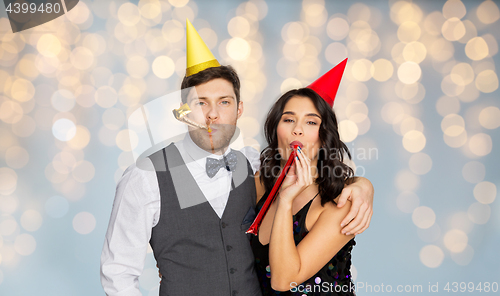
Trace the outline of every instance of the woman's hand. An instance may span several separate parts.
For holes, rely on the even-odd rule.
[[[287,175],[283,181],[280,190],[279,194],[280,200],[291,203],[303,190],[313,183],[313,179],[311,171],[310,161],[308,157],[303,154],[299,146],[296,154],[296,158],[294,162],[290,168]]]

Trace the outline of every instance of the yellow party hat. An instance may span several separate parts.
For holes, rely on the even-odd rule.
[[[215,67],[219,67],[220,63],[217,61],[196,30],[188,19],[186,19],[186,42],[187,58],[186,77],[193,75],[208,68]]]

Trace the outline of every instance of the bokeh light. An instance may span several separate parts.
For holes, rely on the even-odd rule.
[[[77,47],[71,52],[70,57],[71,63],[76,69],[81,70],[86,70],[90,68],[94,63],[94,55],[90,50],[85,47]]]
[[[440,226],[435,223],[430,227],[425,229],[419,228],[417,230],[417,234],[420,239],[424,242],[429,243],[434,243],[438,242],[441,237],[442,239],[442,232]]]
[[[431,170],[432,166],[432,161],[431,157],[427,154],[423,153],[416,153],[411,156],[409,162],[409,167],[412,172],[419,175],[423,175],[428,173]]]
[[[492,70],[487,70],[480,72],[476,77],[475,84],[478,90],[479,90],[484,93],[490,93],[498,89],[499,84],[498,77],[494,71]]]
[[[72,224],[73,224],[73,229],[78,233],[83,235],[91,233],[95,228],[96,224],[96,221],[95,216],[88,212],[80,212],[74,216]]]
[[[330,38],[336,41],[338,41],[342,40],[348,35],[349,31],[349,24],[347,20],[343,18],[339,17],[335,17],[328,21],[327,28],[327,33]]]
[[[62,112],[67,112],[71,110],[75,106],[76,100],[75,102],[75,97],[72,92],[69,91],[64,89],[62,89],[57,91],[52,95],[51,100],[52,105],[57,111]]]
[[[444,235],[444,243],[447,249],[451,251],[453,253],[459,253],[463,251],[464,251],[468,244],[468,237],[466,233],[460,230],[456,229],[453,229],[449,231]]]
[[[450,228],[454,229],[458,229],[461,230],[466,233],[470,233],[472,230],[474,226],[472,225],[474,225],[470,220],[467,213],[462,211],[461,211],[454,213],[449,220],[449,224]]]
[[[414,153],[420,152],[425,146],[426,144],[426,138],[422,132],[415,130],[414,130],[407,132],[403,137],[403,147],[408,151]]]
[[[41,214],[37,211],[33,210],[26,210],[22,215],[20,220],[21,224],[22,227],[26,230],[32,232],[36,231],[41,227],[43,219]]]
[[[482,110],[479,116],[479,121],[481,125],[485,128],[490,129],[495,129],[499,127],[500,127],[500,110],[498,107],[490,106],[491,107],[487,107]]]
[[[0,194],[5,195],[9,195],[13,193],[16,189],[17,186],[18,176],[14,170],[10,168],[6,167],[0,167]]]
[[[465,35],[466,31],[465,25],[463,23],[460,19],[456,17],[452,17],[452,18],[447,19],[444,23],[442,27],[442,33],[444,38],[450,41],[456,41],[460,39]]]
[[[114,186],[105,183],[119,180],[127,167],[135,162],[133,150],[142,140],[125,124],[131,113],[144,104],[178,89],[185,74],[185,19],[189,19],[220,63],[233,66],[238,72],[245,111],[237,123],[243,134],[242,142],[259,150],[266,146],[262,131],[266,113],[281,93],[308,85],[345,58],[349,58],[334,108],[338,119],[340,136],[353,154],[358,173],[373,181],[378,194],[389,197],[391,204],[382,206],[381,219],[411,226],[394,245],[400,248],[415,246],[409,255],[420,259],[421,266],[411,266],[416,272],[425,273],[426,268],[437,268],[443,275],[455,266],[476,267],[468,277],[472,282],[481,280],[492,271],[488,264],[476,270],[495,242],[497,179],[496,142],[500,119],[498,96],[498,1],[411,1],[391,0],[382,5],[367,1],[355,3],[314,0],[291,2],[282,10],[275,10],[279,4],[263,0],[215,3],[195,0],[141,0],[133,2],[99,1],[81,2],[64,16],[23,32],[11,33],[4,30],[0,33],[0,173],[0,285],[12,294],[34,294],[29,285],[15,287],[14,274],[29,274],[29,261],[52,256],[58,242],[53,227],[57,227],[57,237],[84,236],[76,250],[61,254],[64,270],[74,257],[84,262],[102,246],[102,235],[112,202]],[[157,270],[149,247],[143,274],[138,281],[144,295],[158,295]],[[358,148],[367,149],[378,148],[376,161],[359,159]],[[64,294],[98,294],[92,285]],[[402,259],[387,247],[379,251],[382,258]],[[0,17],[0,28],[10,28],[9,19]],[[48,281],[44,273],[30,285],[38,288],[35,281]],[[95,200],[95,188],[107,193]],[[89,273],[90,267],[84,264],[80,270],[83,275]],[[62,290],[70,286],[55,282]],[[49,267],[46,274],[52,276],[53,270]]]
[[[497,5],[494,1],[483,1],[478,7],[476,11],[477,16],[481,22],[485,23],[486,24],[491,24],[497,21],[500,17],[500,13],[499,9]]]
[[[340,122],[339,121],[338,128],[341,140],[344,142],[352,142],[358,135],[358,128],[355,122],[354,122],[350,120],[344,120]]]
[[[435,213],[431,208],[424,206],[420,206],[415,209],[412,214],[412,219],[415,225],[419,228],[425,229],[430,227],[435,223],[436,217]]]
[[[417,131],[422,132],[424,131],[424,127],[422,122],[418,119],[411,116],[408,116],[400,122],[399,127],[399,131],[397,128],[398,125],[394,125],[393,127],[397,133],[404,136],[407,133],[413,131]]]
[[[444,254],[442,250],[438,246],[434,245],[426,245],[421,249],[419,254],[420,260],[424,265],[430,268],[435,268],[439,267],[442,263],[444,259]]]
[[[76,128],[75,124],[71,120],[64,118],[55,121],[52,128],[52,132],[55,138],[61,141],[68,141],[72,139],[75,135],[76,133]]]
[[[50,217],[55,218],[61,218],[65,216],[68,211],[69,207],[69,203],[68,202],[64,197],[58,196],[51,196],[45,203],[45,211]]]
[[[402,42],[407,43],[415,41],[419,39],[421,35],[421,30],[418,24],[412,21],[406,21],[399,26],[397,33],[398,39]]]
[[[94,177],[95,173],[95,169],[92,163],[88,162],[90,161],[83,160],[75,164],[75,167],[73,168],[72,175],[75,180],[81,183],[85,183],[88,182]]]
[[[416,194],[416,193],[409,191],[404,191],[398,195],[396,202],[398,209],[405,213],[413,213],[414,210],[418,207],[420,202],[419,198]]]
[[[420,79],[421,75],[421,69],[419,65],[417,63],[413,62],[404,62],[404,63],[400,65],[397,72],[399,80],[404,83],[407,84],[412,84],[416,82]]]
[[[33,85],[30,81],[25,79],[19,78],[14,81],[11,86],[11,94],[12,98],[18,101],[23,102],[30,101],[28,100],[32,99],[35,93],[35,89]]]
[[[29,154],[27,150],[22,147],[18,146],[13,146],[9,148],[8,148],[5,153],[5,160],[8,166],[15,169],[19,169],[27,165],[29,161]]]
[[[249,43],[244,39],[237,37],[230,39],[227,45],[226,49],[229,56],[233,59],[239,61],[247,59],[250,54],[251,49]]]
[[[32,235],[28,234],[21,234],[15,238],[14,247],[17,253],[23,256],[27,256],[32,254],[35,251],[36,247],[36,241]]]
[[[474,187],[474,191],[473,191],[475,199],[481,203],[484,204],[489,204],[493,203],[496,198],[497,192],[496,184],[486,181],[483,182],[479,183]]]
[[[112,107],[116,104],[118,100],[118,96],[115,89],[110,86],[103,86],[99,88],[98,88],[95,93],[95,102],[100,106],[104,108],[108,108]]]
[[[459,265],[464,266],[468,265],[472,260],[474,255],[474,249],[469,245],[467,245],[463,251],[459,253],[451,253],[451,257],[454,262]]]
[[[471,161],[467,163],[466,163],[463,168],[462,170],[462,174],[464,178],[467,182],[474,183],[478,183],[484,180],[486,173],[486,169],[483,163],[476,161]]]
[[[463,118],[459,115],[455,114],[449,114],[444,117],[441,123],[441,128],[444,134],[445,134],[451,137],[455,137],[461,134],[465,129],[465,122]]]
[[[493,147],[491,136],[487,134],[483,133],[479,133],[477,134],[472,136],[469,141],[469,148],[472,153],[478,156],[484,156],[488,154],[492,151],[492,147]]]
[[[370,68],[370,73],[372,77],[376,80],[380,82],[386,81],[392,77],[394,69],[392,64],[389,60],[383,59],[379,59],[374,62],[373,63]]]
[[[468,207],[467,213],[469,218],[473,223],[478,224],[484,224],[488,222],[490,218],[491,212],[491,208],[487,205],[482,203],[476,202],[472,204]]]
[[[417,189],[420,184],[420,180],[418,176],[408,170],[403,170],[397,173],[396,177],[395,182],[398,189],[402,191],[408,190],[409,191],[413,191]]]
[[[175,65],[172,59],[167,56],[160,56],[155,59],[152,65],[152,69],[154,74],[158,77],[162,79],[166,79],[170,77],[174,72],[175,69]]]
[[[459,19],[463,18],[466,14],[466,8],[462,1],[458,0],[449,0],[444,3],[442,11],[443,11],[443,15],[446,19],[455,18]]]

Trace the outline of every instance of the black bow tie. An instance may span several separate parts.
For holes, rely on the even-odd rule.
[[[232,151],[225,156],[221,159],[216,159],[207,157],[206,166],[206,171],[209,178],[213,178],[216,175],[220,168],[225,168],[229,171],[234,171],[236,167],[237,162],[237,158],[236,154]]]

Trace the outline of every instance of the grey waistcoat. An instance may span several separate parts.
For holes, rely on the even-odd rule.
[[[254,259],[248,236],[245,232],[252,223],[256,196],[252,169],[244,155],[237,151],[238,163],[233,174],[233,185],[238,184],[230,193],[222,218],[219,218],[200,190],[184,163],[180,154],[175,145],[171,145],[149,156],[156,170],[159,185],[161,200],[160,218],[158,224],[153,228],[150,243],[162,276],[160,291],[161,296],[209,295],[220,296],[260,296],[261,292],[254,268]],[[187,199],[189,206],[185,206]]]

